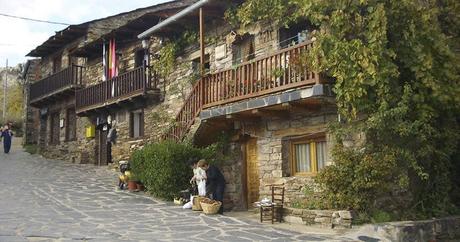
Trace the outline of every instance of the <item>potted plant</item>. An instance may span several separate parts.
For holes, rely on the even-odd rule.
[[[137,181],[137,190],[140,191],[144,191],[145,188],[142,182],[141,181]]]
[[[125,171],[125,174],[128,178],[128,190],[131,191],[136,191],[138,189],[137,184],[138,183],[136,178],[133,172],[129,171]]]

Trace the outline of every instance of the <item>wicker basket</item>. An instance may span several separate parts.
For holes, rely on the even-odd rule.
[[[192,210],[195,211],[201,211],[202,209],[201,205],[201,201],[204,199],[206,199],[206,197],[200,196],[193,196]]]
[[[213,200],[209,199],[205,199],[201,201],[201,206],[204,214],[210,215],[213,214],[217,214],[222,204],[220,201]]]

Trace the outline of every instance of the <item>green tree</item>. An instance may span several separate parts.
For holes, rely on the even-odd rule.
[[[0,68],[0,115],[3,113],[4,88],[4,80],[6,73],[8,73],[8,83],[6,100],[7,102],[7,107],[6,114],[7,112],[6,120],[2,120],[2,117],[0,116],[0,121],[3,123],[9,121],[15,123],[14,127],[21,127],[22,123],[23,105],[23,81],[20,77],[20,73],[22,72],[22,65],[20,64],[17,66],[8,68],[8,72],[5,68]]]

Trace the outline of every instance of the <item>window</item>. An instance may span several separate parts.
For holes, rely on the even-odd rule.
[[[201,62],[200,57],[199,57],[192,60],[192,65],[193,73],[200,75],[199,74],[201,73],[200,65],[201,67]],[[204,67],[204,71],[205,73],[209,72],[210,68],[210,57],[208,53],[207,55],[206,53],[204,63],[205,61]]]
[[[142,110],[138,110],[130,113],[130,137],[133,138],[138,138],[144,136],[144,115]]]
[[[126,121],[126,113],[125,111],[121,111],[117,113],[116,114],[116,119],[117,123],[122,123]]]
[[[53,58],[52,66],[53,72],[54,73],[59,72],[61,69],[62,60],[60,59],[62,59],[61,55],[59,55]]]
[[[300,22],[296,24],[293,24],[287,28],[284,27],[279,29],[279,38],[280,48],[286,48],[290,46],[298,44],[305,41],[310,38],[309,37],[309,30],[314,29],[307,23],[309,22]]]
[[[293,140],[291,143],[291,169],[293,175],[302,175],[316,173],[321,169],[325,167],[327,160],[327,144],[324,137],[318,138],[308,138]]]
[[[233,42],[232,50],[233,54],[232,61],[233,65],[235,65],[251,60],[255,58],[255,51],[254,36],[252,35],[246,34],[242,36],[238,36],[234,43]]]
[[[142,50],[137,50],[135,53],[135,66],[134,66],[135,68],[143,66],[144,62],[144,60],[145,50],[141,49]]]
[[[66,121],[66,141],[71,141],[76,140],[76,113],[74,108],[72,108],[67,110]]]

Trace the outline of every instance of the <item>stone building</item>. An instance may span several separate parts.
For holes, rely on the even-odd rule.
[[[22,142],[26,145],[34,144],[38,144],[38,132],[37,132],[39,125],[39,115],[38,110],[30,106],[30,100],[29,96],[30,90],[30,86],[31,82],[33,82],[37,79],[38,71],[38,67],[39,59],[32,59],[27,61],[24,67],[21,78],[24,80],[24,110],[23,119],[24,131],[25,131]]]
[[[320,74],[310,71],[302,60],[314,41],[311,34],[314,31],[307,22],[300,22],[286,28],[275,23],[261,22],[253,24],[242,29],[233,27],[214,11],[206,10],[210,3],[205,3],[201,6],[204,19],[204,42],[203,55],[198,48],[184,48],[175,63],[188,63],[184,68],[181,64],[169,77],[168,83],[179,83],[186,88],[186,99],[177,98],[171,91],[171,86],[167,86],[164,101],[157,106],[172,102],[168,107],[177,111],[174,125],[166,133],[167,138],[180,140],[186,137],[193,139],[196,144],[206,145],[216,141],[218,136],[223,133],[230,137],[229,151],[234,157],[222,165],[227,184],[224,204],[229,208],[244,209],[251,207],[252,203],[270,195],[269,185],[279,184],[286,188],[285,202],[288,207],[302,201],[306,197],[303,188],[311,182],[318,170],[331,163],[329,157],[332,140],[327,133],[326,124],[338,118],[330,81]],[[172,17],[173,29],[199,29],[199,23],[192,23],[189,18],[199,19],[199,11],[191,6],[185,14],[178,14]],[[192,65],[201,56],[208,72],[191,86],[186,80],[191,70],[185,67]],[[138,36],[141,38],[164,37],[164,29],[172,29],[171,25],[163,23],[153,27]]]
[[[128,159],[133,150],[140,148],[146,143],[164,139],[181,140],[188,137],[198,145],[206,145],[215,142],[222,133],[229,137],[228,152],[233,154],[232,159],[224,162],[222,168],[227,182],[225,202],[227,209],[246,209],[261,198],[269,195],[269,185],[284,184],[286,205],[291,206],[304,198],[303,186],[311,182],[317,171],[330,163],[329,155],[332,141],[327,133],[326,124],[338,118],[330,81],[320,74],[310,71],[302,60],[314,41],[311,34],[314,30],[304,21],[286,28],[275,23],[259,22],[241,29],[228,24],[223,17],[229,3],[225,1],[188,1],[182,0],[160,5],[83,24],[72,32],[73,27],[60,33],[60,47],[47,47],[47,41],[31,55],[42,56],[42,69],[46,74],[54,69],[52,61],[55,53],[69,53],[70,57],[62,58],[61,66],[66,66],[74,60],[85,67],[81,72],[81,85],[74,87],[69,95],[55,95],[47,101],[35,101],[34,106],[40,109],[41,118],[40,141],[44,152],[50,154],[52,150],[62,158],[83,163],[103,164]],[[173,69],[166,73],[161,73],[161,51],[173,42],[190,32],[198,35],[201,29],[203,44],[201,48],[199,38],[192,38],[175,53]],[[117,44],[118,75],[103,81],[104,66],[102,58],[105,43],[113,38]],[[133,15],[122,23],[112,26],[106,32],[98,32],[91,28],[92,23],[102,25],[115,19]],[[107,143],[107,134],[113,126],[118,133],[115,144]],[[202,10],[203,28],[200,28],[199,6]],[[67,142],[69,130],[73,132],[72,141]],[[70,125],[68,120],[76,120],[74,124]],[[156,27],[150,23],[159,23]],[[243,1],[232,1],[237,4]]]
[[[96,125],[104,121],[93,117],[77,117],[75,92],[87,86],[101,81],[102,72],[98,70],[99,59],[102,54],[94,53],[89,56],[81,55],[76,51],[99,39],[103,36],[133,20],[148,13],[164,11],[165,15],[174,13],[194,1],[184,1],[161,4],[111,16],[76,25],[71,25],[53,36],[30,52],[27,56],[40,57],[39,63],[37,63],[35,81],[31,81],[27,96],[29,100],[30,111],[40,113],[27,122],[28,133],[35,129],[38,134],[37,142],[42,154],[49,157],[54,157],[81,163],[93,163],[97,164],[101,162],[101,152],[98,148],[99,143],[106,144],[105,142],[96,142],[90,133]]]

